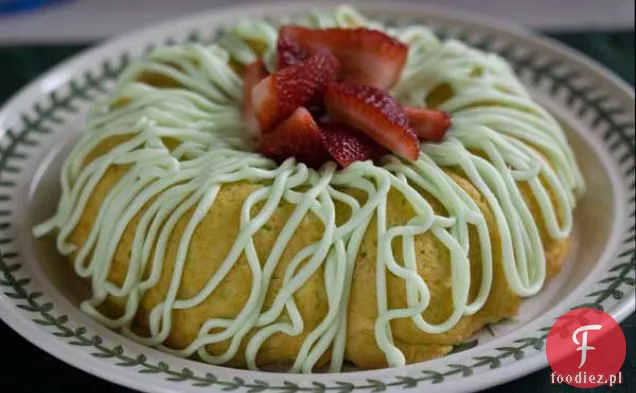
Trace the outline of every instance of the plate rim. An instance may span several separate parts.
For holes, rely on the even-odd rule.
[[[43,88],[45,82],[66,69],[72,69],[85,62],[90,62],[92,56],[97,58],[109,51],[126,47],[125,43],[132,38],[139,39],[154,32],[173,29],[192,20],[207,20],[213,14],[230,14],[233,21],[242,10],[256,13],[255,7],[269,14],[279,8],[290,9],[287,2],[275,1],[253,5],[232,6],[212,9],[204,14],[194,16],[187,16],[135,31],[82,51],[43,74],[23,88],[5,103],[0,111],[0,124],[7,122],[8,108],[25,105],[20,101],[30,101],[29,96],[41,97],[69,83],[74,75],[68,75],[56,85],[52,84],[48,88]],[[400,11],[413,11],[420,15],[435,18],[444,18],[472,25],[481,25],[488,20],[489,28],[512,36],[516,39],[529,41],[548,50],[589,71],[591,75],[596,74],[610,87],[617,89],[626,95],[626,100],[634,101],[634,92],[627,84],[613,73],[587,56],[556,42],[523,29],[498,22],[494,22],[482,17],[476,17],[435,6],[427,6],[410,3],[402,3],[398,1],[391,4],[393,11],[397,5]],[[12,321],[22,321],[27,329],[38,328],[31,322],[23,318],[7,301],[4,294],[0,294],[0,318],[30,342],[40,341],[39,347],[73,366],[115,383],[123,383],[107,377],[108,373],[101,375],[101,368],[93,368],[70,355],[63,357],[64,351],[47,350],[50,341],[68,349],[67,343],[44,335],[39,331],[28,335],[26,330],[12,326]],[[517,373],[509,372],[505,378],[499,378],[496,383],[502,383],[533,371],[547,365],[539,356],[533,356],[522,362],[526,367],[514,367],[519,361],[505,367],[509,371],[520,369]],[[634,299],[630,296],[628,301],[621,301],[617,319],[622,320],[634,310]],[[356,4],[362,12],[371,11],[379,6],[382,11],[390,7],[384,4],[369,2],[371,3]],[[482,377],[486,379],[494,373],[501,372],[502,368],[483,372],[470,378],[475,381]],[[310,9],[315,8],[309,5],[295,3],[294,10]],[[471,388],[491,386],[492,380],[479,385],[472,383]],[[4,126],[0,131],[0,142],[6,138]],[[445,386],[450,386],[456,382],[464,382],[468,379],[461,379],[448,382]],[[147,389],[147,385],[139,387],[132,383],[125,385],[140,389]],[[160,389],[152,391],[173,391],[171,386]],[[12,318],[4,318],[13,312],[17,315]],[[117,370],[122,370],[111,364],[107,364]],[[354,376],[360,376],[363,372],[356,372]],[[100,362],[103,367],[108,363]],[[119,373],[118,379],[125,373]]]

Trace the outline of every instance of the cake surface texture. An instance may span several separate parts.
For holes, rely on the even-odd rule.
[[[560,124],[531,97],[504,59],[453,40],[441,40],[425,26],[388,27],[367,19],[347,5],[329,11],[309,13],[292,24],[314,28],[367,28],[380,31],[409,47],[399,79],[388,91],[401,105],[448,112],[453,124],[441,141],[420,143],[415,161],[391,154],[359,162],[341,154],[321,165],[307,165],[292,157],[276,161],[259,154],[242,109],[247,99],[241,73],[260,57],[266,69],[275,70],[278,26],[262,20],[240,21],[216,42],[162,47],[133,62],[121,76],[108,99],[95,105],[85,130],[62,166],[62,193],[55,216],[33,229],[36,236],[55,235],[59,252],[70,257],[76,274],[89,283],[93,294],[80,307],[99,322],[139,342],[181,356],[216,364],[255,369],[283,363],[291,372],[340,371],[346,362],[363,369],[399,366],[441,356],[487,324],[515,316],[524,298],[537,294],[548,280],[559,272],[568,251],[576,202],[584,191],[584,182]],[[308,111],[291,116],[311,116]]]

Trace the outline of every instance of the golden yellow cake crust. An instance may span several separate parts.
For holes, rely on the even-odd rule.
[[[223,186],[212,207],[195,231],[190,246],[178,295],[179,299],[188,298],[199,292],[223,261],[239,232],[239,215],[244,199],[262,185],[245,183],[233,183]],[[472,316],[464,316],[455,327],[443,334],[425,334],[409,319],[393,320],[391,327],[395,343],[404,353],[408,364],[443,355],[488,323],[515,316],[522,301],[510,288],[504,275],[501,255],[495,253],[493,283],[489,299],[481,310]],[[375,221],[372,220],[361,245],[354,271],[349,304],[346,359],[361,368],[381,368],[388,364],[376,341],[374,331],[377,314],[376,289],[376,238]],[[242,308],[251,288],[251,273],[244,254],[214,292],[202,303],[192,308],[175,310],[172,315],[173,325],[165,345],[174,348],[184,348],[194,340],[201,325],[210,318],[234,318]],[[304,324],[303,332],[297,336],[289,336],[278,332],[265,341],[257,355],[257,365],[292,363],[303,341],[325,316],[328,310],[322,266],[294,296]],[[440,323],[452,313],[449,251],[432,234],[426,233],[415,238],[418,271],[431,291],[431,304],[422,315],[432,323]],[[147,328],[149,312],[164,299],[171,279],[179,240],[192,214],[191,210],[181,218],[171,235],[160,280],[144,295],[135,319],[135,329],[142,333]],[[291,259],[298,251],[320,239],[324,230],[321,221],[311,214],[307,214],[287,246],[273,276],[264,307],[268,309],[282,284],[282,276]],[[86,241],[105,195],[128,169],[124,166],[111,166],[94,191],[81,218],[69,240],[79,247]],[[520,189],[538,225],[546,254],[548,277],[552,277],[559,271],[567,253],[569,240],[553,240],[547,235],[537,203],[527,185],[520,183]],[[268,223],[253,237],[260,261],[265,260],[281,229],[293,211],[294,205],[282,203]],[[121,284],[125,280],[135,229],[145,208],[131,221],[118,245],[108,278],[112,283]],[[487,219],[493,250],[499,250],[499,238],[490,208],[476,189],[459,173],[448,170],[449,174],[475,201]],[[387,205],[387,227],[403,224],[415,214],[399,192],[390,191]],[[470,230],[471,297],[476,296],[481,274],[481,255],[476,233]],[[388,273],[387,280],[389,307],[393,308],[406,306],[405,282]],[[101,309],[114,317],[122,313],[125,299],[111,297]],[[244,348],[252,334],[247,334],[237,355],[227,365],[245,367]],[[119,143],[122,139],[103,143],[91,155],[91,160]],[[229,341],[207,346],[210,353],[219,355],[229,346]],[[345,207],[336,205],[337,221],[343,222],[349,213]],[[425,194],[437,213],[443,212],[442,204]],[[317,365],[324,365],[330,356],[328,351]],[[395,241],[394,250],[397,259],[400,243]],[[362,198],[354,192],[349,192],[355,197]]]

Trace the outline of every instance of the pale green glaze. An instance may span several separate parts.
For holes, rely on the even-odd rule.
[[[378,316],[374,336],[391,366],[404,365],[405,357],[393,343],[390,320],[410,317],[422,331],[435,334],[450,330],[462,316],[476,313],[487,300],[492,283],[493,251],[485,218],[471,197],[441,169],[450,166],[460,169],[483,196],[492,211],[501,240],[501,251],[507,280],[514,291],[521,296],[534,296],[544,283],[547,265],[538,229],[520,193],[518,182],[527,182],[538,201],[550,236],[556,240],[570,235],[573,208],[585,185],[559,124],[531,99],[507,64],[497,56],[472,49],[457,41],[440,42],[429,29],[419,26],[384,30],[410,45],[409,57],[401,81],[392,92],[404,103],[424,106],[428,95],[440,84],[452,86],[455,95],[440,107],[452,113],[454,126],[442,144],[423,144],[419,161],[408,163],[388,155],[380,167],[364,161],[339,171],[333,162],[316,171],[289,159],[280,166],[253,152],[240,115],[242,95],[240,77],[228,66],[228,59],[249,64],[256,56],[244,40],[258,40],[266,45],[266,58],[272,62],[277,29],[267,22],[243,22],[217,44],[206,46],[194,44],[159,49],[128,68],[108,101],[96,107],[89,119],[88,128],[62,167],[62,194],[56,215],[33,230],[38,237],[57,230],[57,247],[63,255],[76,251],[75,270],[79,276],[92,280],[93,297],[82,303],[82,309],[107,326],[119,329],[138,341],[184,357],[197,353],[205,361],[219,365],[233,358],[247,333],[256,330],[245,351],[249,368],[256,368],[255,359],[261,344],[275,332],[298,336],[303,330],[303,322],[292,295],[323,265],[329,311],[323,321],[307,336],[291,371],[310,372],[322,354],[332,347],[330,371],[339,371],[343,364],[347,324],[346,315],[352,275],[361,242],[371,220],[376,220],[377,240],[376,283]],[[241,231],[221,266],[200,293],[188,299],[176,299],[192,235],[224,184],[239,181],[263,184],[243,202],[240,219]],[[244,253],[251,269],[253,286],[242,311],[233,319],[209,319],[201,328],[197,338],[186,349],[174,350],[162,345],[171,331],[172,310],[190,308],[205,301]],[[429,231],[450,251],[453,313],[444,323],[433,325],[421,317],[431,300],[429,290],[416,268],[414,237]],[[162,272],[168,238],[181,217],[191,208],[195,211],[180,240],[172,279],[165,300],[150,313],[150,336],[141,338],[129,329],[145,291],[157,284]],[[304,216],[311,211],[325,227],[323,239],[297,253],[286,269],[283,285],[270,309],[262,309],[270,280],[284,250]],[[129,163],[130,169],[107,194],[86,243],[79,250],[67,241],[95,187],[110,166]],[[283,200],[296,206],[264,262],[258,259],[252,236],[263,227]],[[121,288],[106,279],[118,244],[131,219],[148,203],[137,227],[126,278]],[[381,28],[345,5],[330,13],[315,13],[298,22],[320,27],[364,25]],[[387,196],[390,189],[400,192],[417,213],[406,226],[386,227]],[[468,257],[470,225],[478,231],[483,273],[478,296],[469,304],[470,271]],[[406,281],[408,308],[388,309],[386,271]],[[185,88],[157,89],[134,80],[143,71],[153,71],[178,81]],[[114,321],[96,310],[108,295],[128,297],[124,315]],[[84,159],[101,141],[120,134],[133,136],[85,166]],[[444,206],[448,216],[438,216],[414,186],[427,191]],[[335,201],[349,207],[353,213],[346,223],[336,226]],[[230,349],[218,356],[206,352],[205,345],[231,339]],[[359,189],[368,196],[364,205],[340,190],[344,187]],[[397,263],[390,242],[401,237],[404,264]],[[161,139],[168,136],[179,141],[178,147],[170,152]],[[128,105],[112,109],[111,104],[125,97]],[[258,203],[264,206],[253,218],[250,214]],[[559,204],[552,205],[546,185]],[[141,277],[150,263],[150,276]],[[497,105],[475,107],[488,101]]]

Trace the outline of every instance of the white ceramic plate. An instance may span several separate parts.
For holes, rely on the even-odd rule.
[[[191,39],[211,40],[220,29],[239,17],[267,15],[274,18],[284,13],[301,12],[305,6],[281,3],[220,10],[151,28],[99,46],[59,66],[31,83],[0,111],[0,318],[31,342],[72,365],[116,383],[149,392],[235,391],[240,392],[399,392],[409,388],[431,392],[472,391],[501,383],[546,366],[544,340],[552,320],[570,309],[583,306],[603,309],[620,322],[634,310],[634,158],[634,91],[593,62],[561,46],[517,29],[422,6],[391,1],[389,6],[362,4],[359,8],[370,17],[393,23],[426,23],[438,29],[441,34],[457,37],[477,46],[500,53],[512,63],[534,95],[570,129],[568,134],[590,189],[576,211],[574,245],[563,272],[538,295],[526,301],[517,319],[490,327],[446,357],[401,368],[334,374],[299,375],[256,372],[218,367],[177,358],[137,344],[99,325],[76,308],[87,288],[72,273],[68,263],[63,262],[50,241],[34,241],[30,231],[33,224],[52,214],[59,193],[58,174],[64,153],[80,131],[88,107],[111,87],[114,79],[132,57],[138,56],[154,46]]]

